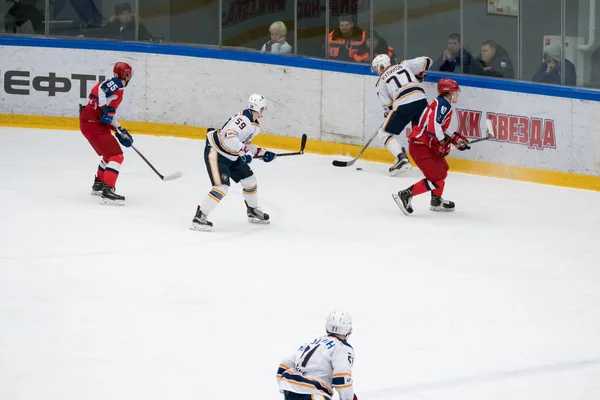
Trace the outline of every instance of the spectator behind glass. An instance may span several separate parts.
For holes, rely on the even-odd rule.
[[[594,88],[600,88],[600,46],[591,54],[591,65],[590,80],[587,86]]]
[[[535,82],[560,85],[562,72],[561,69],[561,46],[556,43],[552,43],[546,50],[544,54],[544,60],[539,69],[532,79]],[[570,86],[575,86],[577,79],[575,66],[572,62],[565,58],[565,68],[564,72],[565,78],[565,85]]]
[[[479,65],[475,67],[476,71],[474,73],[486,76],[500,77],[514,79],[514,71],[512,62],[509,57],[507,51],[493,40],[488,40],[482,43],[480,56],[477,60]]]
[[[282,21],[276,21],[270,25],[269,29],[271,40],[270,40],[264,44],[261,50],[263,52],[268,52],[276,54],[288,54],[292,53],[292,48],[286,40],[287,29],[285,25]]]
[[[7,12],[4,17],[5,27],[6,33],[17,33],[17,29],[23,26],[27,21],[31,21],[34,32],[38,34],[44,34],[44,12],[36,7],[36,0],[22,0],[18,1],[11,1],[14,3]]]
[[[475,73],[474,65],[474,61],[471,53],[463,49],[461,52],[461,36],[457,33],[453,33],[449,35],[446,49],[439,58],[435,61],[430,69],[434,71],[441,71],[446,72],[461,73],[461,62],[463,66],[463,72],[466,74],[471,74]]]
[[[331,31],[328,36],[328,52],[330,60],[357,62],[361,62],[369,58],[369,50],[366,45],[366,33],[360,28],[355,26],[351,16],[347,15],[343,15],[339,17],[339,27]]]
[[[103,38],[114,39],[126,41],[131,41],[135,40],[135,18],[139,18],[132,12],[131,4],[127,3],[116,4],[114,8],[115,15],[111,16],[108,23],[98,30],[93,36]],[[153,36],[148,32],[147,28],[143,25],[141,20],[139,20],[139,40],[142,41],[154,40]],[[86,36],[91,36],[90,34],[86,34]]]
[[[395,51],[392,47],[388,45],[387,41],[379,35],[377,31],[373,30],[373,37],[370,37],[370,33],[367,34],[366,45],[370,53],[371,48],[373,48],[373,59],[381,54],[386,54],[390,59],[392,65],[399,63]],[[371,63],[370,55],[367,59],[362,61]]]

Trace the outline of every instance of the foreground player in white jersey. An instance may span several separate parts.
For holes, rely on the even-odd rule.
[[[397,137],[410,122],[413,127],[417,125],[420,117],[428,104],[425,92],[421,85],[432,62],[429,57],[420,57],[403,61],[397,65],[392,65],[389,57],[384,54],[376,57],[372,63],[372,69],[379,77],[376,86],[378,96],[384,111],[386,119],[379,131],[378,136],[382,142],[396,158],[396,162],[389,170],[391,176],[398,176],[411,168],[405,149],[401,147]]]
[[[353,392],[352,368],[354,360],[354,352],[347,340],[352,331],[352,323],[350,315],[343,311],[333,311],[327,316],[326,329],[327,335],[315,337],[312,341],[304,344],[293,354],[288,358],[284,359],[279,366],[277,373],[279,389],[284,395],[284,400],[332,400],[334,387],[338,393],[340,400],[357,400],[357,396]]]
[[[230,183],[230,179],[243,185],[243,194],[247,210],[247,216],[250,223],[270,224],[269,215],[263,212],[258,205],[257,181],[252,170],[248,165],[253,157],[261,156],[265,162],[271,162],[277,157],[275,153],[251,144],[251,140],[259,133],[260,129],[258,118],[262,117],[267,106],[265,98],[258,94],[252,94],[249,98],[247,108],[230,118],[221,129],[208,129],[204,157],[209,177],[213,186],[202,204],[198,206],[191,228],[192,230],[209,231],[214,225],[206,218],[227,194]]]

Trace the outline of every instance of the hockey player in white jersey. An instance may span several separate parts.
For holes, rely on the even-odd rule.
[[[378,133],[380,140],[396,158],[396,162],[389,170],[391,176],[400,175],[411,168],[405,149],[398,143],[398,136],[410,122],[413,127],[417,125],[420,117],[428,104],[425,92],[421,85],[432,62],[429,57],[419,57],[403,61],[395,65],[391,65],[390,59],[386,54],[376,56],[372,63],[372,69],[379,77],[376,86],[377,94],[384,111],[385,120]]]
[[[333,311],[327,316],[326,327],[327,335],[314,337],[311,341],[300,346],[296,352],[281,362],[277,372],[277,379],[280,392],[284,394],[284,400],[329,400],[333,398],[333,388],[338,392],[340,400],[358,400],[353,391],[352,369],[354,360],[354,350],[347,341],[352,331],[352,323],[350,315],[343,311]]]
[[[227,194],[231,180],[242,185],[248,220],[252,223],[266,224],[270,223],[270,216],[263,212],[258,203],[257,179],[249,165],[253,158],[260,155],[266,163],[275,160],[276,154],[263,148],[251,144],[251,140],[259,133],[260,129],[258,118],[262,117],[267,107],[265,98],[259,94],[252,94],[249,98],[247,108],[231,117],[220,129],[208,129],[204,157],[208,174],[213,186],[202,203],[197,208],[196,214],[192,222],[191,230],[209,231],[214,225],[206,218]]]

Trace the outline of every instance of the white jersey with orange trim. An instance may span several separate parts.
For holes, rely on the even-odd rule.
[[[354,360],[354,351],[348,342],[331,335],[315,337],[311,342],[303,344],[292,356],[283,360],[279,366],[277,376],[280,392],[287,391],[300,394],[321,395],[328,399],[333,398],[333,388],[337,391],[341,400],[352,400],[354,396],[352,384],[352,368]]]
[[[209,144],[221,155],[233,161],[237,160],[241,152],[249,153],[256,157],[258,151],[257,147],[251,144],[251,140],[260,132],[260,127],[258,120],[254,120],[252,110],[246,109],[231,117],[221,129],[214,130],[207,133],[207,139]]]
[[[398,64],[389,66],[380,76],[376,84],[377,93],[385,113],[387,113],[392,110],[396,110],[399,106],[407,104],[423,99],[427,99],[425,92],[417,76],[423,77],[427,69],[431,66],[432,62],[430,58],[426,57],[418,57],[413,59],[405,60]]]

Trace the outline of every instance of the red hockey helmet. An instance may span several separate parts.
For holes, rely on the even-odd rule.
[[[113,71],[116,76],[120,79],[124,79],[122,80],[128,81],[132,78],[133,72],[133,71],[132,67],[128,64],[124,62],[117,62],[114,66]]]
[[[437,85],[438,95],[442,96],[448,93],[452,93],[460,91],[459,85],[458,84],[455,80],[448,78],[444,78],[440,79]]]

